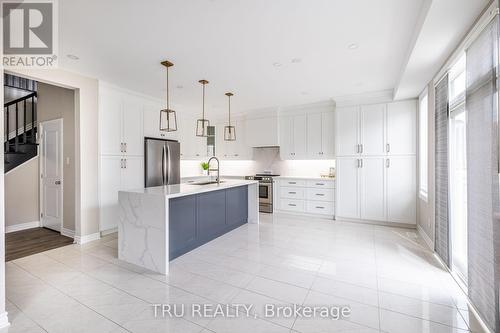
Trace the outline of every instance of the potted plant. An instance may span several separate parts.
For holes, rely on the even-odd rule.
[[[208,176],[208,174],[209,164],[207,162],[203,162],[202,161],[201,166],[203,173],[204,176]]]

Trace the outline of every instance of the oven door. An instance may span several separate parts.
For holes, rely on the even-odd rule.
[[[270,204],[272,204],[273,191],[272,190],[272,183],[259,183],[259,203]]]

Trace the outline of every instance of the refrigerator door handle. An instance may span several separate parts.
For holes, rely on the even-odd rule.
[[[165,176],[166,172],[165,170],[165,166],[166,150],[164,145],[162,148],[162,170],[161,168],[162,176],[162,185],[165,185]]]
[[[166,185],[168,185],[169,184],[170,172],[171,159],[170,158],[170,149],[168,145],[168,144],[165,145],[166,149]]]

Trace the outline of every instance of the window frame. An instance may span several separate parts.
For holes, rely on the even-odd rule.
[[[419,166],[418,175],[419,198],[428,203],[429,174],[429,149],[428,144],[429,140],[428,136],[429,132],[429,97],[428,88],[426,87],[419,97],[418,102],[418,153]],[[421,107],[425,105],[425,108]]]

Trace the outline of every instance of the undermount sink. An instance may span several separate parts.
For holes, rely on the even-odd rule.
[[[191,185],[204,185],[215,184],[218,182],[216,181],[203,181],[199,182],[195,182],[189,183]],[[220,181],[220,183],[224,183],[224,181]]]

